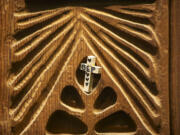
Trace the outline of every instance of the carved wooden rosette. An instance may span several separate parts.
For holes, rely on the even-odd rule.
[[[104,0],[96,1],[83,1],[79,0],[73,1],[63,1],[58,0],[50,1],[30,1],[16,0],[11,3],[14,7],[12,20],[13,28],[9,45],[9,66],[7,82],[7,86],[11,92],[11,102],[9,114],[11,119],[11,134],[29,135],[34,134],[40,135],[61,134],[114,134],[163,135],[169,134],[169,111],[168,66],[168,0],[116,0],[108,1]],[[102,70],[101,75],[95,75],[93,87],[93,92],[89,95],[83,92],[83,88],[84,72],[79,69],[80,63],[84,62],[89,55],[93,55],[97,57],[96,65],[101,66]]]

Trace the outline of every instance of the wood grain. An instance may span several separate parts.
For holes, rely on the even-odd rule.
[[[179,45],[180,41],[179,37],[180,35],[179,31],[180,29],[180,20],[178,16],[179,16],[180,10],[178,7],[178,6],[180,3],[179,1],[171,1],[170,5],[171,7],[170,22],[171,22],[170,27],[171,29],[170,34],[171,52],[171,59],[170,57],[171,65],[170,72],[171,72],[170,76],[171,84],[170,88],[171,90],[171,105],[171,133],[172,135],[176,135],[180,134],[180,98],[179,100],[180,92],[179,93],[180,85],[180,65],[179,61],[180,55],[179,53],[180,49]]]
[[[8,13],[2,15],[2,20],[6,18],[9,23],[4,22],[2,31],[1,50],[2,60],[1,65],[2,75],[1,92],[3,96],[0,100],[6,104],[1,106],[7,110],[0,113],[6,119],[1,121],[3,124],[6,120],[7,124],[3,125],[0,133],[5,134],[24,135],[37,134],[41,135],[60,134],[120,134],[165,135],[170,133],[169,104],[169,45],[168,0],[131,0],[125,1],[121,0],[107,1],[83,1],[78,0],[74,1],[44,1],[40,0],[36,2],[27,0],[20,0],[10,1],[2,0],[2,12],[5,8]],[[102,67],[103,70],[100,76],[95,76],[95,81],[92,94],[88,94],[83,91],[83,86],[84,72],[79,69],[80,64],[86,59],[88,55],[95,55],[97,58],[97,65]]]

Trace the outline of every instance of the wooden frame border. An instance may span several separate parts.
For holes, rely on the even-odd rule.
[[[180,133],[180,10],[179,5],[180,7],[180,1],[178,0],[170,0],[169,5],[170,3],[169,9],[170,7],[170,33],[169,31],[170,35],[170,111],[171,125],[170,123],[171,131],[171,135],[179,135]]]
[[[180,0],[169,0],[169,6],[170,12],[169,16],[170,24],[169,28],[170,28],[169,34],[170,38],[170,70],[169,68],[170,72],[170,89],[169,87],[170,93],[170,114],[171,122],[170,126],[171,130],[171,135],[179,135],[180,133],[180,7],[179,9],[180,4]],[[4,9],[3,8],[6,2],[6,0],[0,0],[0,44],[1,46],[4,42],[4,37],[2,32],[4,24],[2,23],[3,13],[2,13]],[[4,102],[1,106],[0,104],[0,110],[5,108],[5,110],[8,105],[7,101],[8,97],[7,96],[3,98],[1,94],[3,94],[3,91],[2,91],[4,84],[3,85],[0,81],[0,101],[5,98],[5,104]],[[0,129],[2,130],[9,125],[7,121],[8,121],[8,119],[4,119],[2,116],[6,116],[5,112],[0,116]],[[4,64],[2,63],[1,59],[3,59],[3,55],[1,54],[0,55],[0,65]],[[0,68],[0,77],[2,77],[3,76],[2,71],[2,66]],[[0,50],[0,52],[2,51],[2,47]],[[179,19],[178,17],[179,15]]]

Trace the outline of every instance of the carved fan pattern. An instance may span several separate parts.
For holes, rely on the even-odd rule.
[[[110,1],[110,2],[101,0],[100,2],[93,2],[71,1],[63,4],[53,9],[21,10],[14,13],[14,27],[15,31],[13,36],[14,40],[10,46],[11,52],[11,67],[9,76],[8,85],[12,90],[12,103],[10,113],[15,131],[22,134],[27,130],[27,125],[31,125],[36,119],[43,108],[46,104],[45,99],[46,101],[53,91],[51,91],[56,83],[57,78],[60,78],[69,61],[71,60],[80,42],[83,41],[89,49],[97,58],[104,71],[119,89],[118,90],[125,98],[138,119],[147,131],[151,134],[158,134],[160,127],[160,116],[159,111],[161,104],[159,97],[159,91],[156,80],[156,66],[158,63],[160,51],[160,43],[154,29],[156,2],[155,0],[131,0],[127,1],[119,0]],[[16,125],[20,125],[23,123],[29,123],[20,131]],[[31,110],[36,105],[39,109]],[[66,99],[63,100],[67,103]]]

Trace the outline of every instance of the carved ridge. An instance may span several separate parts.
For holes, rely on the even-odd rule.
[[[79,7],[73,6],[59,8],[50,10],[34,12],[20,12],[14,14],[15,22],[15,33],[13,36],[15,40],[10,47],[11,49],[11,68],[16,68],[10,71],[10,76],[8,81],[8,85],[12,90],[12,104],[10,112],[16,129],[24,121],[26,116],[30,116],[29,120],[27,120],[26,125],[22,131],[17,131],[23,134],[36,119],[43,107],[35,109],[36,115],[32,116],[29,111],[42,97],[43,101],[39,103],[45,105],[45,101],[49,98],[43,96],[43,90],[47,88],[47,85],[56,72],[58,74],[47,94],[50,94],[56,82],[63,72],[64,65],[72,56],[79,40],[77,41],[76,37],[84,39],[83,41],[98,59],[107,74],[119,88],[120,93],[127,99],[127,101],[147,131],[152,134],[159,134],[159,128],[158,130],[159,123],[155,121],[160,119],[159,109],[161,108],[161,103],[159,97],[159,90],[156,85],[156,66],[160,50],[160,43],[154,29],[154,21],[153,19],[155,7],[154,0],[150,2],[140,0],[138,3],[131,1],[126,6],[126,3],[120,2],[123,5],[117,5],[103,6],[99,8],[95,8],[86,6]],[[65,104],[63,109],[68,110],[67,106]],[[28,63],[23,63],[25,59]],[[61,71],[57,71],[59,66]],[[34,120],[30,122],[30,118]],[[57,64],[60,63],[61,67]],[[109,66],[113,64],[115,66]]]

